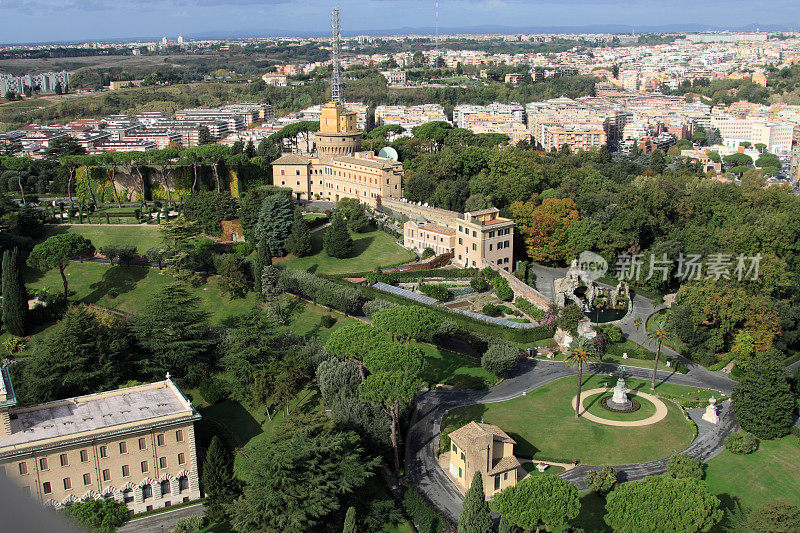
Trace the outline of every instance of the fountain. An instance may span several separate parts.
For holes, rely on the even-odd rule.
[[[624,377],[625,370],[624,366],[620,366],[618,370],[619,374],[619,378],[615,387],[614,388],[612,398],[607,400],[605,405],[611,410],[628,411],[633,407],[633,403],[627,396],[627,389]]]

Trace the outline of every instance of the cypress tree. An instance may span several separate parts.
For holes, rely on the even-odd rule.
[[[28,304],[25,286],[21,278],[19,266],[19,249],[14,247],[13,251],[8,250],[4,252],[2,263],[2,317],[7,331],[12,335],[20,337],[25,334],[25,321]]]
[[[324,250],[330,256],[336,258],[346,258],[352,253],[353,247],[353,242],[348,230],[345,222],[341,216],[335,216],[325,233],[324,240]]]
[[[309,227],[299,210],[295,213],[295,217],[292,226],[292,230],[286,242],[286,247],[288,252],[298,257],[304,257],[311,254],[312,250],[312,239]]]
[[[357,533],[356,516],[356,512],[355,508],[351,506],[347,510],[344,524],[343,528],[342,533]]]
[[[233,472],[234,459],[231,451],[226,442],[215,435],[212,439],[207,451],[203,467],[201,482],[206,498],[205,504],[207,508],[206,514],[210,521],[215,522],[225,520],[227,516],[226,505],[232,503],[240,492],[241,487]]]
[[[498,533],[518,533],[519,529],[515,526],[509,523],[506,517],[501,517]]]
[[[471,485],[466,494],[458,524],[458,533],[491,533],[492,529],[492,521],[488,504],[486,502],[483,487],[483,480],[481,472],[475,472]]]
[[[291,232],[294,215],[294,207],[288,194],[278,193],[267,197],[262,204],[257,225],[254,232],[258,238],[266,236],[270,251],[277,257],[283,257],[286,253],[285,247],[287,238]]]
[[[262,291],[262,284],[261,280],[263,275],[264,268],[271,264],[271,256],[266,236],[262,234],[258,244],[256,256],[254,262],[254,270],[253,274],[254,278],[254,291],[259,295]]]

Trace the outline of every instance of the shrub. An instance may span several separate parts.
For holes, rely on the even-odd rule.
[[[757,450],[758,446],[758,439],[753,434],[745,432],[739,432],[725,438],[724,443],[726,449],[732,453],[737,454],[749,454]]]
[[[611,491],[617,480],[616,472],[611,466],[607,466],[599,470],[593,470],[588,472],[584,478],[584,480],[590,490],[598,493],[602,495]]]
[[[207,377],[199,384],[199,391],[202,397],[210,404],[216,404],[223,400],[227,397],[227,393],[219,379],[212,377]]]
[[[482,313],[488,316],[495,317],[499,316],[502,312],[500,306],[486,303],[482,309]]]
[[[243,257],[247,257],[253,252],[254,248],[252,244],[248,242],[237,242],[232,247],[233,252]]]
[[[577,334],[577,328],[579,323],[584,317],[583,311],[576,305],[571,304],[566,306],[565,306],[559,315],[558,322],[558,326],[563,330],[575,335]]]
[[[617,343],[623,341],[624,339],[623,333],[620,327],[613,324],[607,324],[601,327],[602,332],[605,334],[609,341],[613,343]]]
[[[667,466],[667,474],[674,478],[690,478],[702,480],[704,476],[704,463],[698,459],[692,457],[686,454],[674,454],[669,460]]]
[[[508,283],[505,279],[498,275],[490,280],[495,289],[495,293],[499,299],[506,301],[512,301],[514,298],[514,294]]]
[[[378,298],[367,302],[363,305],[363,312],[365,316],[370,317],[377,312],[385,309],[389,309],[397,306],[399,304],[383,299]]]
[[[329,314],[328,314],[321,316],[320,323],[323,328],[329,329],[334,326],[336,322],[336,318]]]
[[[361,313],[364,299],[359,290],[349,287],[344,287],[305,271],[288,269],[282,269],[279,274],[279,287],[284,291],[310,299],[317,304],[337,309],[347,314],[356,315]]]
[[[485,291],[488,287],[488,282],[482,277],[473,277],[470,281],[470,287],[476,291],[480,292]]]
[[[446,300],[452,297],[451,292],[445,287],[439,284],[420,284],[419,289],[422,293],[432,298],[439,300]]]
[[[9,336],[3,343],[4,348],[6,349],[9,354],[15,354],[22,351],[26,349],[27,345],[23,338],[13,336]]]
[[[446,520],[438,513],[433,508],[414,488],[407,488],[403,495],[402,502],[404,509],[415,525],[420,533],[441,533],[447,525]]]
[[[426,259],[434,256],[435,254],[434,250],[432,248],[428,247],[426,248],[425,248],[421,255],[421,259]]]
[[[522,297],[517,297],[514,301],[514,305],[518,308],[538,321],[542,319],[544,315],[544,311],[535,306],[535,305],[526,299]]]
[[[206,523],[205,517],[198,515],[193,515],[179,519],[171,533],[196,533],[200,531],[205,527]]]
[[[520,356],[520,352],[518,348],[512,344],[500,341],[495,341],[490,343],[488,348],[481,358],[481,364],[484,369],[500,377],[504,376],[514,367]]]

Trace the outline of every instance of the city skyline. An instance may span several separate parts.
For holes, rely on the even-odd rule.
[[[4,44],[103,40],[152,39],[167,35],[172,41],[178,36],[217,38],[301,35],[326,35],[329,31],[327,14],[332,2],[288,0],[246,0],[211,3],[206,0],[169,2],[162,0],[128,0],[111,6],[101,2],[84,3],[75,1],[58,3],[47,0],[24,0],[20,2],[0,0],[0,10],[5,15],[0,22],[0,37]],[[441,32],[488,33],[551,31],[577,32],[582,29],[586,31],[624,32],[628,27],[642,31],[689,31],[708,27],[721,29],[758,28],[767,29],[800,27],[793,2],[781,1],[772,4],[769,11],[745,1],[671,2],[667,5],[648,1],[626,4],[613,0],[589,3],[582,0],[567,3],[574,9],[565,9],[565,3],[524,2],[517,0],[440,2],[439,21]],[[428,0],[373,0],[365,2],[347,0],[338,3],[342,10],[343,34],[350,35],[360,33],[433,33],[433,2]],[[691,25],[684,23],[689,9],[695,22]],[[250,23],[254,18],[260,20],[259,24]]]

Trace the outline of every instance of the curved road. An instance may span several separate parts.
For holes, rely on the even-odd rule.
[[[519,363],[510,376],[491,389],[480,391],[432,391],[419,394],[406,440],[406,471],[409,478],[421,491],[431,503],[450,519],[456,522],[460,514],[463,497],[437,463],[436,454],[442,418],[451,409],[467,405],[500,402],[515,398],[557,379],[578,374],[576,369],[567,368],[564,362],[528,359]],[[689,415],[698,424],[699,435],[684,452],[706,461],[721,451],[722,440],[736,427],[728,401],[720,405],[720,423],[716,425],[702,421],[703,408],[689,410]],[[680,385],[711,388],[730,395],[732,382],[728,378],[717,380],[725,386],[720,388],[705,382],[702,375],[682,374],[671,372],[659,371],[657,375],[660,381]],[[650,475],[663,473],[666,468],[666,458],[657,461],[628,465],[615,466],[621,479],[634,480]],[[582,478],[591,465],[583,465],[560,475],[582,488]],[[617,365],[600,363],[592,366],[588,374],[611,374],[617,370]],[[643,379],[648,379],[653,371],[641,368],[628,367],[629,376]]]

